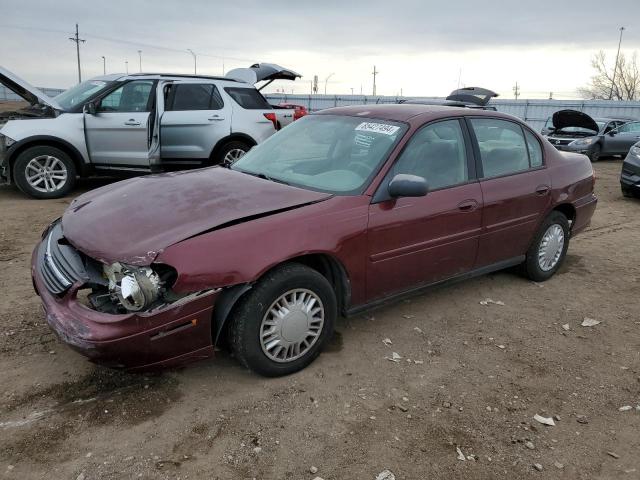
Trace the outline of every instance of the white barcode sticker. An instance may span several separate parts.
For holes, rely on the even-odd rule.
[[[355,128],[356,131],[360,131],[376,133],[389,135],[393,135],[401,128],[398,126],[380,123],[368,122],[363,122]]]

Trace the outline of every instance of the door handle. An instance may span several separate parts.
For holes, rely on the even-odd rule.
[[[457,207],[460,211],[467,212],[474,211],[478,206],[478,202],[474,200],[470,199],[471,200],[466,200],[459,203]]]
[[[545,195],[549,192],[550,188],[549,186],[545,185],[540,185],[535,189],[536,194],[541,195]]]
[[[131,126],[140,126],[141,124],[141,122],[137,121],[134,119],[129,119],[128,121],[124,122],[124,125]]]
[[[224,120],[224,117],[222,117],[218,115],[213,115],[207,119],[210,121],[219,121]]]

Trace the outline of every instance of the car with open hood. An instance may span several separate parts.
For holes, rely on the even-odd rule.
[[[515,266],[535,282],[550,279],[563,263],[571,237],[586,229],[596,206],[593,170],[586,156],[559,152],[518,118],[497,112],[448,107],[404,104],[341,107],[307,115],[249,151],[233,165],[139,177],[112,184],[79,196],[44,232],[32,255],[32,280],[45,308],[47,322],[62,340],[97,363],[139,371],[209,357],[225,340],[241,363],[261,374],[273,376],[294,373],[314,360],[331,337],[338,315],[352,315],[433,286]]]
[[[224,77],[159,74],[106,75],[82,82],[52,99],[14,74],[0,67],[0,82],[29,102],[31,106],[28,111],[10,112],[0,122],[0,183],[14,183],[25,193],[36,198],[56,198],[64,195],[72,189],[77,177],[97,174],[129,176],[155,172],[187,169],[235,161],[251,148],[275,133],[277,127],[294,116],[293,110],[274,109],[261,94],[254,84],[266,85],[277,79],[293,80],[301,75],[274,64],[256,64],[249,67],[232,70]]]
[[[593,118],[587,114],[576,110],[566,109],[554,113],[547,122],[542,133],[546,136],[550,143],[560,150],[581,153],[586,155],[594,162],[599,160],[601,156],[625,155],[635,140],[631,142],[631,137],[626,130],[632,128],[631,124],[637,123],[640,127],[640,122],[634,122],[629,118]]]

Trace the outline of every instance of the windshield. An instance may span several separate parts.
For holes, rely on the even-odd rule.
[[[573,126],[566,127],[558,130],[558,132],[567,133],[573,133],[588,134],[593,135],[595,131],[587,128]],[[606,123],[607,122],[603,122],[597,121],[596,123],[600,131],[602,130]]]
[[[114,82],[110,82],[99,80],[88,80],[73,87],[54,97],[63,109],[68,110],[82,104],[93,95],[113,83]]]
[[[388,155],[406,131],[406,125],[392,121],[331,115],[310,115],[296,121],[251,150],[233,165],[231,169],[287,184],[340,195],[354,195],[362,193]]]

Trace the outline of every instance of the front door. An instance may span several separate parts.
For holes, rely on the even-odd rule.
[[[91,162],[97,167],[138,168],[148,168],[150,113],[154,104],[155,80],[134,80],[126,83],[105,96],[97,103],[95,114],[84,113],[84,119],[85,133]]]
[[[544,213],[550,204],[550,177],[543,163],[541,144],[533,133],[514,122],[489,118],[471,118],[469,123],[477,141],[478,152],[481,162],[477,165],[484,203],[482,226],[476,268],[511,261],[525,254]]]
[[[640,140],[640,122],[629,122],[611,131],[603,137],[603,142],[602,155],[626,155],[631,147]]]
[[[198,82],[176,81],[169,89],[167,96],[165,110],[161,124],[163,164],[187,165],[193,163],[207,162],[217,142],[231,134],[231,105],[226,105],[215,84],[208,82]]]
[[[425,178],[429,187],[429,193],[424,197],[389,199],[371,205],[369,217],[367,264],[367,296],[369,301],[395,293],[458,275],[471,269],[475,263],[482,216],[482,194],[468,157],[468,149],[460,119],[440,121],[426,126],[414,134],[380,188],[386,188],[388,181],[395,175],[401,173],[416,175]]]

